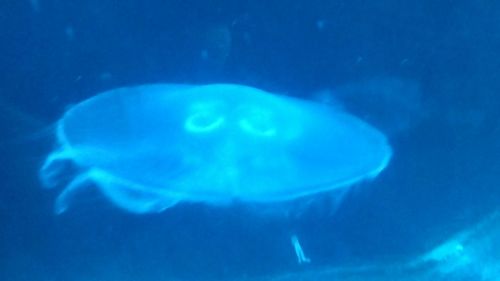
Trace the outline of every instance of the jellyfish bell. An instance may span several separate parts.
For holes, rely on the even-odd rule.
[[[391,156],[391,149],[384,135],[374,128],[348,113],[320,104],[294,98],[274,95],[252,87],[230,84],[192,85],[153,84],[107,91],[82,102],[69,109],[58,122],[56,136],[59,147],[48,156],[40,171],[42,182],[47,188],[60,185],[68,162],[77,167],[78,171],[66,185],[56,201],[56,213],[63,213],[85,188],[95,186],[116,205],[128,211],[137,213],[160,212],[181,202],[199,202],[219,206],[229,202],[260,203],[269,204],[287,201],[332,190],[344,189],[362,180],[375,177],[386,167]]]

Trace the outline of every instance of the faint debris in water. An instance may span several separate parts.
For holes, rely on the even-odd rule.
[[[412,280],[425,281],[455,281],[462,280],[499,281],[500,271],[500,208],[489,215],[440,243],[421,255],[402,257],[385,261],[360,261],[356,263],[322,266],[317,266],[308,270],[300,270],[270,277],[255,279],[240,279],[240,281],[286,281],[309,280],[322,281],[331,280],[354,281],[384,281],[393,280],[408,281]]]
[[[230,53],[232,42],[232,37],[231,32],[228,26],[224,25],[216,25],[212,26],[206,30],[203,42],[202,58],[205,60],[209,60],[216,65],[224,65]]]
[[[335,96],[345,108],[348,111],[362,118],[369,123],[373,124],[387,134],[392,135],[408,131],[417,125],[428,116],[430,108],[424,103],[423,96],[419,82],[415,80],[388,76],[380,76],[355,81],[339,86],[333,90]]]
[[[31,141],[40,137],[43,137],[47,132],[47,123],[40,117],[28,112],[22,108],[22,104],[18,104],[4,97],[0,97],[0,121],[3,124],[12,124],[9,126],[4,126],[2,132],[3,136],[0,140],[0,149],[5,150],[9,145],[24,144],[28,141]]]
[[[99,75],[99,79],[102,81],[106,81],[111,80],[112,76],[112,74],[108,72],[103,72]]]
[[[40,4],[39,0],[30,0],[30,5],[33,12],[38,13],[40,12]]]
[[[313,100],[327,105],[332,107],[336,110],[340,110],[344,111],[345,109],[342,103],[338,98],[336,93],[335,90],[329,89],[323,89],[318,91],[317,91],[311,95]]]
[[[322,30],[325,28],[326,22],[326,21],[321,19],[316,21],[316,25],[317,29],[321,31]]]
[[[208,51],[205,49],[202,50],[200,55],[203,60],[207,60],[209,58]]]
[[[308,263],[310,263],[311,260],[307,257],[305,255],[299,241],[297,236],[296,235],[292,235],[291,238],[291,242],[294,248],[298,261],[299,264]]]
[[[68,41],[73,41],[74,39],[75,34],[74,32],[74,28],[70,25],[68,25],[65,29],[65,34]]]

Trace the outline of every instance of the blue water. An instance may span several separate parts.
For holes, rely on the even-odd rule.
[[[500,109],[500,56],[500,4],[490,1],[360,1],[227,1],[132,1],[90,0],[86,1],[22,0],[0,2],[0,125],[2,162],[0,168],[0,280],[241,280],[318,270],[322,268],[402,261],[420,256],[462,229],[467,229],[498,209],[500,201]],[[266,214],[244,204],[213,207],[197,204],[182,204],[156,215],[132,215],[112,206],[97,192],[90,190],[78,204],[62,215],[53,214],[53,203],[59,191],[49,191],[41,187],[37,174],[46,154],[55,147],[52,125],[68,107],[105,90],[126,86],[157,82],[198,84],[213,83],[233,83],[250,85],[275,93],[330,103],[362,118],[386,133],[393,148],[393,158],[387,169],[374,180],[352,187],[337,208],[331,208],[333,198],[329,195],[283,208],[283,213]],[[290,239],[296,234],[311,264],[298,264]],[[447,280],[462,280],[459,273]]]

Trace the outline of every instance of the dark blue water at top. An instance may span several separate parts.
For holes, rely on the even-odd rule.
[[[499,112],[500,34],[500,5],[489,1],[319,1],[132,1],[86,1],[25,0],[0,2],[0,127],[2,163],[0,169],[0,280],[217,280],[270,275],[350,262],[379,261],[418,254],[497,207],[499,202],[500,142]],[[282,94],[314,99],[326,90],[349,110],[386,130],[394,150],[394,157],[388,168],[374,181],[354,187],[337,210],[329,208],[331,198],[318,198],[310,204],[301,204],[287,216],[255,212],[252,206],[232,205],[220,208],[186,204],[157,215],[131,215],[109,205],[99,194],[91,192],[70,211],[60,216],[53,214],[53,202],[57,192],[42,190],[36,173],[44,157],[54,146],[51,125],[71,105],[111,88],[155,82],[202,84],[218,82],[246,84]],[[312,264],[298,266],[290,241],[291,234],[297,234]]]

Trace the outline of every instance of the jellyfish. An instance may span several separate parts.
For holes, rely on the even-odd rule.
[[[234,202],[272,204],[348,187],[358,182],[376,177],[387,165],[391,156],[391,148],[385,136],[375,128],[348,113],[327,105],[292,97],[275,95],[253,87],[231,84],[187,85],[165,84],[150,84],[111,90],[92,97],[68,109],[56,124],[57,147],[47,157],[40,170],[41,183],[47,188],[64,186],[55,203],[55,213],[63,213],[87,188],[96,188],[115,205],[133,213],[148,213],[161,212],[181,202],[196,202],[219,206]],[[74,167],[69,175],[68,166]]]

